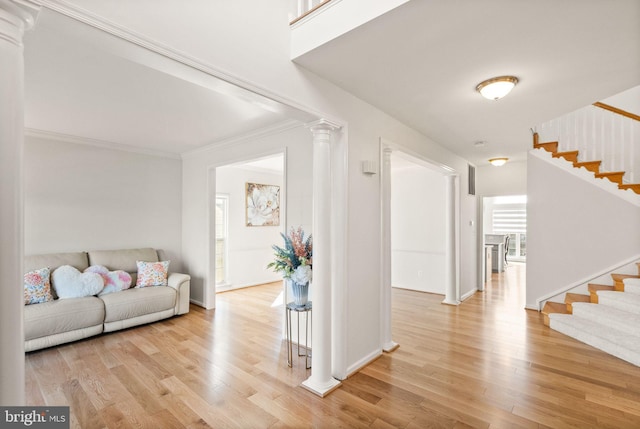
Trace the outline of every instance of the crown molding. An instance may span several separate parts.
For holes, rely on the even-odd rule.
[[[24,132],[25,136],[57,141],[92,146],[107,149],[127,152],[157,157],[173,159],[181,159],[180,154],[172,152],[150,149],[129,145],[102,140],[47,131],[29,128],[25,128]]]
[[[219,149],[236,144],[281,133],[286,131],[305,126],[296,120],[288,120],[271,126],[266,127],[240,135],[217,141],[202,147],[181,153],[182,159],[192,158],[204,153],[215,149]]]

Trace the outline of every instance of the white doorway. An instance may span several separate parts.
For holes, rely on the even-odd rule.
[[[399,261],[396,265],[396,272],[403,269],[404,264],[411,270],[409,278],[404,280],[413,281],[411,289],[423,288],[428,282],[424,281],[428,275],[441,275],[441,280],[435,280],[444,286],[444,290],[432,282],[431,286],[444,293],[443,304],[456,305],[460,304],[460,290],[459,279],[460,275],[458,242],[459,224],[457,197],[459,193],[458,175],[455,170],[442,164],[437,164],[381,138],[380,153],[382,162],[380,186],[381,192],[381,296],[380,339],[381,349],[386,352],[392,351],[399,345],[392,340],[392,325],[391,316],[393,252],[399,259],[408,254],[419,267]],[[420,238],[410,237],[412,228],[406,229],[406,225],[397,225],[395,236],[404,236],[405,250],[401,246],[393,247],[392,238],[392,205],[400,203],[394,202],[392,178],[393,180],[392,158],[395,154],[404,161],[395,161],[396,165],[402,162],[418,165],[415,173],[408,174],[404,188],[399,191],[403,194],[403,200],[426,198],[419,204],[414,202],[408,210],[418,210],[419,214],[409,213],[415,228],[428,229],[419,223],[422,218],[427,222],[430,215],[438,224],[439,231],[430,231],[425,235],[433,237],[422,239],[436,243],[432,251],[423,245],[418,245]],[[427,185],[438,189],[420,190],[412,180],[424,180]],[[433,262],[441,257],[441,265],[437,268]],[[435,202],[429,202],[427,194],[435,198]],[[395,213],[396,218],[404,214]],[[402,205],[395,211],[402,211]],[[430,172],[425,172],[421,168],[426,168]],[[415,168],[410,165],[406,168]]]
[[[445,259],[446,253],[445,220],[445,184],[442,173],[426,166],[419,160],[402,152],[395,151],[391,155],[391,283],[393,287],[445,295]]]
[[[210,262],[214,267],[216,286],[216,292],[220,292],[263,284],[281,280],[281,276],[266,268],[273,255],[272,245],[281,241],[280,233],[285,231],[285,188],[285,161],[284,152],[273,155],[217,167],[215,171],[215,208],[213,217],[210,221],[215,239],[214,254]],[[254,200],[248,193],[257,186],[268,191],[268,197],[263,198],[264,204]]]
[[[511,262],[526,263],[527,243],[527,238],[526,234],[527,226],[527,195],[511,195],[507,196],[483,197],[483,238],[487,235],[505,235],[505,245],[503,259],[506,266]]]

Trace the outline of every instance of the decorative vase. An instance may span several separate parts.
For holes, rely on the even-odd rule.
[[[309,283],[301,284],[292,281],[292,288],[294,303],[297,307],[303,307],[307,304],[308,300],[308,295]]]

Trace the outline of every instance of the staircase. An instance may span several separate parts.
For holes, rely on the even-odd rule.
[[[629,362],[640,367],[640,262],[638,262],[638,275],[621,274],[611,273],[611,285],[588,284],[589,295],[572,293],[566,293],[564,303],[560,303],[548,301],[542,310],[545,325],[553,329]]]
[[[623,183],[624,171],[600,172],[601,160],[589,161],[578,161],[579,155],[579,150],[560,152],[558,150],[558,141],[539,143],[538,133],[533,133],[533,145],[535,149],[542,149],[551,153],[554,158],[561,158],[573,164],[574,168],[584,168],[593,173],[595,178],[604,179],[606,178],[617,185],[619,189],[624,190],[630,189],[637,194],[640,194],[640,183],[629,184]]]

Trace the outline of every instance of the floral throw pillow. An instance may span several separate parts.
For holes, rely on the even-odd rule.
[[[53,300],[50,283],[50,269],[47,267],[28,272],[24,276],[24,301],[25,305],[48,302]]]
[[[138,288],[153,286],[167,286],[167,278],[168,268],[170,261],[151,262],[137,261],[137,270],[138,268],[136,286]]]

